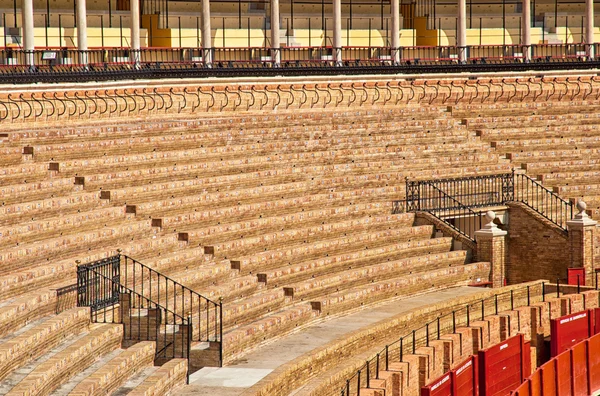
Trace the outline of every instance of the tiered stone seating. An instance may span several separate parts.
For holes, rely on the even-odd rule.
[[[508,162],[499,160],[494,150],[446,113],[445,108],[408,106],[389,109],[294,111],[189,120],[150,121],[119,125],[102,124],[38,130],[12,128],[0,145],[6,167],[0,177],[5,198],[0,221],[0,255],[5,271],[0,277],[0,296],[15,299],[29,289],[73,284],[76,259],[85,262],[116,254],[117,248],[214,300],[224,296],[225,360],[232,360],[260,342],[329,314],[340,314],[371,303],[441,287],[467,284],[474,278],[488,277],[489,269],[486,263],[467,264],[465,252],[452,252],[449,238],[432,239],[432,226],[413,227],[413,215],[391,215],[391,201],[405,196],[404,178],[449,177],[508,171]],[[62,387],[91,393],[105,377],[111,384],[122,383],[120,374],[111,370],[137,354],[133,351],[111,354],[86,383],[76,378]],[[34,367],[17,388],[55,389],[61,384]],[[77,355],[95,343],[86,335],[64,354],[61,364],[86,365]],[[51,301],[40,312],[39,317],[50,314]],[[93,332],[106,332],[109,327],[93,325]],[[165,372],[182,370],[175,365]]]
[[[138,384],[151,375],[167,390],[183,384],[188,362],[179,360],[174,368],[170,365],[161,371],[153,367],[155,352],[155,343],[151,341],[138,343],[126,349],[121,349],[124,326],[117,324],[91,324],[89,308],[72,308],[51,316],[46,312],[39,312],[40,308],[48,307],[43,300],[50,299],[50,291],[32,293],[10,301],[0,308],[0,327],[2,331],[0,341],[0,393],[10,395],[30,394],[35,395],[103,395],[125,387],[128,380],[136,374]]]
[[[535,177],[545,186],[552,189],[565,199],[584,199],[590,208],[597,214],[600,207],[600,190],[598,186],[597,163],[600,159],[600,139],[596,136],[600,126],[599,106],[596,101],[565,101],[561,102],[537,103],[526,102],[507,105],[477,105],[471,108],[467,105],[452,109],[453,115],[462,118],[462,122],[477,133],[483,141],[487,142],[501,155],[505,155],[516,168],[523,168],[530,176]],[[516,128],[515,123],[523,124]]]

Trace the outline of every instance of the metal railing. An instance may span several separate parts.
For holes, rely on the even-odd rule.
[[[443,221],[456,231],[473,241],[475,240],[474,232],[481,228],[481,216],[470,208],[471,207],[449,195],[432,182],[421,185],[421,190],[422,196],[419,200],[418,204],[421,208],[420,210],[428,212],[437,218]],[[470,198],[476,194],[466,194]],[[487,195],[492,193],[475,193]]]
[[[222,301],[215,302],[182,285],[178,282],[125,255],[120,254],[102,260],[78,266],[77,271],[77,305],[90,307],[93,315],[102,312],[106,315],[108,309],[122,303],[121,296],[124,291],[130,294],[134,300],[132,307],[149,312],[153,310],[164,311],[165,315],[159,321],[166,326],[178,326],[183,325],[182,319],[189,328],[188,335],[190,342],[207,342],[219,344],[219,364],[222,364],[222,336],[223,332]],[[103,279],[107,279],[111,281],[107,283]]]
[[[524,174],[515,174],[514,181],[515,185],[514,189],[515,201],[523,203],[564,230],[567,231],[567,222],[573,218],[573,203],[565,200],[535,180]]]
[[[418,348],[429,346],[431,341],[440,339],[442,335],[456,332],[457,327],[469,326],[471,322],[482,320],[491,315],[497,315],[503,311],[512,310],[518,307],[533,304],[545,300],[547,293],[546,284],[543,282],[538,284],[529,285],[521,289],[514,289],[457,307],[450,312],[436,317],[420,327],[406,330],[405,334],[396,341],[387,345],[378,353],[359,367],[355,373],[345,381],[343,388],[335,394],[343,396],[360,396],[362,388],[369,388],[371,379],[379,379],[379,371],[388,370],[390,363],[403,361],[404,355],[415,354]],[[507,328],[512,328],[509,321]]]
[[[472,210],[476,208],[487,208],[497,206],[502,206],[509,202],[521,202],[567,232],[567,222],[573,218],[573,205],[525,174],[518,174],[514,172],[510,173],[459,178],[432,180],[406,181],[406,200],[393,202],[393,212],[403,207],[406,212],[423,211],[428,212],[445,221],[460,232],[474,241],[473,232],[482,227],[479,214]],[[470,220],[471,218],[480,220]]]
[[[180,70],[193,71],[197,74],[218,75],[218,70],[237,69],[264,69],[273,68],[275,59],[271,56],[272,48],[266,47],[215,47],[205,50],[199,47],[157,48],[144,48],[137,51],[127,47],[103,47],[80,51],[73,47],[44,47],[29,51],[18,48],[0,48],[0,77],[7,78],[12,75],[56,75],[74,73],[111,76],[117,78],[123,73],[156,76],[149,72],[165,70]],[[525,62],[525,54],[530,48],[533,62],[527,68],[539,68],[558,67],[558,63],[578,61],[592,64],[595,60],[586,56],[588,47],[583,44],[543,44],[529,48],[519,45],[487,45],[471,46],[466,49],[466,58],[464,63],[459,62],[459,48],[455,46],[409,46],[394,48],[387,46],[342,46],[342,65],[335,64],[331,46],[285,46],[278,49],[281,55],[281,68],[287,70],[313,68],[363,67],[368,69],[377,67],[382,71],[389,67],[389,72],[409,71],[418,66],[462,67],[462,69],[488,69],[498,63],[506,65],[510,70],[523,68],[515,64]],[[211,54],[211,63],[204,61],[204,52]],[[399,63],[392,56],[399,53]]]
[[[185,358],[189,362],[192,339],[192,322],[191,317],[184,317],[153,300],[138,293],[119,282],[118,267],[118,255],[98,262],[78,266],[77,270],[78,306],[90,307],[92,321],[96,323],[117,323],[123,325],[123,341],[129,342],[152,341],[156,342],[155,359],[169,360],[173,358]]]
[[[121,261],[121,284],[145,297],[174,312],[181,316],[190,318],[192,327],[191,340],[197,342],[215,342],[222,343],[223,324],[222,317],[222,301],[216,302],[209,299],[134,259],[125,255],[120,255]],[[222,365],[222,345],[220,349],[220,361]]]

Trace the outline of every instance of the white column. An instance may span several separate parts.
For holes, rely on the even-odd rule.
[[[139,65],[140,59],[140,50],[141,46],[140,41],[140,15],[139,0],[130,0],[131,24],[131,50],[130,60],[133,61],[136,66]]]
[[[210,0],[202,0],[202,39],[203,55],[203,59],[205,66],[210,67],[212,66],[212,44],[210,14]]]
[[[336,65],[342,65],[342,42],[341,11],[341,0],[333,0],[333,59]]]
[[[392,60],[394,64],[398,64],[400,61],[400,11],[399,0],[391,0],[391,17],[392,21],[391,32]]]
[[[33,0],[22,0],[22,34],[23,48],[25,51],[25,64],[29,66],[34,66],[34,56],[33,52],[34,48],[34,28],[33,5]]]
[[[585,36],[587,47],[587,54],[589,58],[594,58],[595,54],[594,47],[594,4],[593,0],[586,0],[586,15]]]
[[[88,65],[88,56],[87,49],[88,51],[87,40],[87,29],[86,6],[86,0],[77,0],[77,43],[79,54],[79,63],[83,65]]]
[[[279,66],[281,61],[280,44],[280,20],[279,22],[280,15],[279,4],[279,0],[271,0],[271,22],[270,26],[271,32],[271,59],[275,67]]]
[[[524,61],[529,63],[531,60],[531,54],[532,50],[531,45],[531,7],[530,0],[523,0],[522,5],[522,41]]]
[[[462,63],[467,61],[467,54],[466,47],[467,43],[466,26],[466,0],[458,0],[458,21],[457,25],[458,29],[457,34],[457,44],[459,52],[459,59]]]

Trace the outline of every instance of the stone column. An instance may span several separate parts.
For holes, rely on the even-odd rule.
[[[530,0],[523,0],[522,5],[522,41],[524,61],[529,63],[531,60],[531,5]]]
[[[212,38],[211,25],[210,16],[211,18],[210,9],[210,0],[202,0],[202,36],[203,58],[204,64],[208,67],[212,67]]]
[[[391,43],[392,51],[391,49],[392,61],[395,64],[399,64],[400,60],[400,11],[399,0],[391,0],[391,17],[392,21],[391,34]]]
[[[88,54],[87,35],[86,0],[77,0],[77,43],[79,54],[79,63],[82,65],[88,65]]]
[[[131,31],[131,50],[130,61],[134,62],[135,65],[138,66],[140,61],[140,50],[141,46],[140,41],[140,15],[139,0],[130,0],[131,26],[130,25]]]
[[[467,45],[466,22],[466,0],[458,0],[458,12],[457,35],[456,40],[459,53],[459,60],[463,63],[467,61]]]
[[[585,4],[586,8],[585,40],[587,54],[590,59],[593,59],[595,55],[594,45],[594,4],[593,0],[586,0]]]
[[[279,0],[271,0],[271,60],[274,67],[279,67],[281,61],[280,44],[280,20]]]
[[[587,207],[584,201],[579,201],[576,206],[579,211],[572,220],[568,221],[567,225],[569,233],[570,251],[570,268],[585,268],[585,277],[586,285],[590,286],[594,284],[594,255],[595,235],[597,222],[589,217],[585,211]]]
[[[34,27],[33,4],[33,0],[22,0],[21,6],[22,18],[22,39],[23,49],[25,52],[25,64],[29,66],[34,66],[34,56],[33,52],[35,47],[34,46]]]
[[[488,211],[484,216],[485,223],[481,229],[475,232],[475,237],[477,244],[477,260],[491,263],[491,281],[493,287],[500,287],[504,285],[505,278],[507,253],[506,238],[507,232],[498,228],[493,222],[496,216],[493,211]]]
[[[341,0],[333,0],[333,59],[336,65],[338,66],[342,64],[342,44],[341,9]]]

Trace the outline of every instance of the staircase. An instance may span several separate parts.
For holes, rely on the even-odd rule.
[[[206,366],[222,366],[222,303],[215,303],[126,255],[119,255],[78,266],[78,306],[90,307],[92,312],[92,321],[96,323],[118,323],[123,325],[123,346],[130,346],[142,341],[154,341],[156,345],[155,352],[155,364],[160,365],[174,358],[188,359],[189,373]]]

